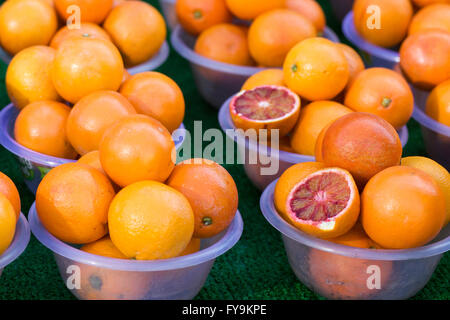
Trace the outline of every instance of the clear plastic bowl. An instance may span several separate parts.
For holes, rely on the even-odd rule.
[[[201,95],[208,103],[217,108],[219,108],[228,97],[240,90],[247,78],[256,73],[266,68],[233,65],[216,61],[202,56],[196,53],[193,49],[195,45],[196,38],[184,31],[182,27],[177,25],[171,35],[171,42],[175,50],[184,58],[190,62],[196,85]],[[339,42],[339,39],[333,31],[327,27],[324,31],[324,37],[334,42]]]
[[[14,134],[14,129],[15,121],[20,111],[12,104],[8,104],[4,109],[0,111],[0,144],[6,149],[15,155],[23,172],[25,182],[30,191],[35,194],[38,187],[43,177],[53,168],[62,164],[77,161],[74,160],[59,158],[46,155],[31,150],[21,145],[15,141]],[[179,128],[181,134],[173,135],[177,150],[183,142],[186,134],[184,125],[182,123]]]
[[[238,242],[243,231],[243,223],[240,213],[236,211],[236,216],[228,228],[220,234],[212,238],[202,240],[200,251],[190,255],[163,260],[145,261],[118,259],[99,256],[84,252],[57,239],[46,230],[40,222],[34,204],[29,213],[30,227],[36,238],[45,246],[53,252],[61,277],[68,288],[78,299],[91,299],[100,300],[104,299],[151,300],[186,299],[193,299],[202,288],[214,263],[215,259],[229,250]],[[73,277],[78,270],[80,287],[70,286]]]
[[[315,156],[303,155],[280,150],[273,151],[273,149],[265,146],[261,147],[254,140],[237,138],[233,133],[235,127],[231,119],[229,112],[229,104],[232,98],[231,96],[222,106],[219,111],[219,122],[222,129],[227,135],[231,139],[237,142],[244,168],[248,177],[258,189],[263,190],[273,181],[281,176],[285,170],[294,164],[304,162],[315,161]],[[277,173],[268,175],[261,174],[262,168],[270,167],[270,163],[275,163],[278,162],[278,169]],[[408,128],[405,126],[399,130],[399,134],[402,146],[405,146],[408,140]],[[255,162],[249,160],[257,158]],[[251,158],[252,153],[256,157]]]
[[[323,240],[310,236],[295,228],[280,217],[274,206],[273,197],[276,182],[274,180],[263,193],[260,200],[260,207],[264,216],[271,225],[281,233],[285,248],[291,268],[300,281],[313,291],[329,299],[406,299],[413,296],[425,286],[431,277],[443,254],[450,249],[450,224],[446,226],[431,243],[421,247],[411,249],[393,250],[365,249],[350,247]],[[376,268],[380,281],[378,287],[369,289],[368,283],[375,284],[371,276]]]
[[[176,14],[175,8],[175,4],[176,0],[159,0],[159,3],[164,16],[168,26],[170,30],[173,30],[178,23],[178,20]]]
[[[361,55],[367,67],[382,67],[392,69],[399,63],[400,59],[398,52],[391,49],[384,48],[376,45],[372,44],[361,37],[357,32],[354,26],[353,17],[353,11],[350,11],[345,17],[342,24],[342,29],[343,33],[347,39],[361,51]]]
[[[355,1],[351,0],[330,0],[330,1],[334,14],[339,21],[342,21],[348,12],[352,10],[353,2]]]
[[[132,75],[139,73],[156,69],[164,63],[167,59],[169,55],[170,51],[169,44],[165,41],[158,52],[155,55],[145,62],[130,68],[127,68],[128,73]],[[0,59],[7,64],[9,64],[12,58],[10,54],[9,54],[0,47]]]
[[[5,267],[11,263],[21,255],[26,248],[29,242],[30,238],[30,230],[29,225],[24,215],[21,214],[16,226],[15,234],[12,242],[9,247],[0,257],[0,277],[2,272]]]

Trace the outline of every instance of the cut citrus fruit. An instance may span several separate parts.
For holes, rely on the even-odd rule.
[[[236,127],[244,130],[251,129],[259,130],[267,128],[269,136],[272,129],[278,129],[280,137],[284,136],[291,131],[297,121],[300,110],[300,98],[292,91],[284,87],[267,85],[268,86],[260,86],[250,90],[244,90],[237,94],[232,100],[230,104],[230,111],[231,117]]]
[[[333,238],[344,234],[352,228],[358,219],[360,208],[360,198],[357,187],[353,178],[349,172],[343,169],[337,168],[327,168],[314,172],[303,179],[292,188],[287,198],[287,217],[293,225],[302,231],[311,235],[321,238]]]

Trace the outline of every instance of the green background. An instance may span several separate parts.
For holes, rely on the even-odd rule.
[[[232,174],[238,186],[240,203],[239,208],[244,220],[244,232],[238,244],[231,250],[217,259],[205,284],[196,299],[322,299],[299,282],[290,268],[279,233],[266,222],[259,209],[259,199],[261,194],[249,181],[241,165],[225,165],[226,169]],[[0,279],[0,299],[76,299],[65,287],[58,272],[52,253],[31,236],[31,240],[25,252],[15,261],[6,267]],[[158,70],[175,80],[183,91],[186,101],[186,116],[184,122],[188,130],[192,130],[194,120],[203,120],[203,129],[220,128],[217,119],[217,111],[202,99],[195,87],[189,64],[172,49],[170,57]],[[449,299],[450,256],[445,254],[429,283],[412,299]],[[14,157],[0,146],[0,170],[12,178],[19,189],[23,203],[22,210],[26,214],[34,200],[33,194],[29,192],[23,181],[19,166]],[[408,125],[410,132],[409,141],[404,151],[405,155],[426,155],[419,127],[415,121],[411,120]],[[334,29],[344,42],[340,29],[340,25],[332,15],[328,1],[319,1],[327,14],[328,25]],[[5,107],[9,102],[4,83],[6,66],[3,62],[0,67],[0,105]],[[159,8],[157,1],[148,2]]]

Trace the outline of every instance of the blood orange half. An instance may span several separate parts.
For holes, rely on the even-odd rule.
[[[311,235],[321,238],[333,238],[344,234],[350,230],[355,224],[358,218],[360,210],[360,198],[357,187],[353,178],[349,172],[343,169],[337,168],[327,168],[315,172],[309,175],[294,186],[288,196],[286,204],[288,218],[293,225],[302,231]]]
[[[286,135],[291,131],[295,125],[299,116],[301,102],[297,94],[285,87],[279,86],[265,85],[249,90],[243,90],[234,97],[230,103],[230,111],[231,117],[236,127],[244,130],[251,129],[259,130],[264,129],[268,130],[268,137],[271,133],[271,130],[278,129],[280,138]]]

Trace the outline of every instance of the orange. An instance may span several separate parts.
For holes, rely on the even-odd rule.
[[[403,72],[411,83],[418,87],[426,90],[430,90],[435,86],[449,79],[450,79],[450,61],[449,57],[450,47],[450,32],[436,29],[430,29],[411,35],[403,42],[399,52],[400,56],[400,65]]]
[[[78,159],[78,163],[87,165],[96,169],[106,176],[107,176],[106,172],[104,171],[100,161],[100,155],[98,150],[94,151],[92,151],[88,153],[87,153]]]
[[[409,25],[413,15],[413,9],[410,0],[355,0],[353,6],[354,20],[354,24],[357,31],[365,40],[379,46],[386,47],[392,47],[400,43],[405,37],[407,33]],[[379,11],[369,10],[375,6],[379,7]]]
[[[316,36],[316,30],[312,23],[300,14],[294,11],[286,9],[276,9],[262,14],[255,19],[249,28],[248,39],[250,53],[255,61],[262,66],[273,67],[281,67],[287,54],[292,47],[303,39],[310,38]]]
[[[424,7],[432,4],[439,3],[450,3],[450,1],[448,0],[412,0],[412,3],[418,7]]]
[[[295,152],[306,155],[314,155],[316,142],[317,138],[324,127],[338,118],[353,111],[339,103],[332,101],[316,101],[309,104],[301,110],[299,119],[295,127],[290,136],[291,146],[295,151]]]
[[[186,31],[194,35],[198,35],[203,31],[216,24],[231,22],[232,17],[225,3],[225,0],[205,0],[201,1],[193,0],[178,0],[175,5],[176,14],[179,22]]]
[[[354,49],[347,45],[342,43],[336,43],[337,46],[342,50],[345,57],[348,63],[349,71],[349,80],[347,85],[347,89],[348,88],[356,77],[361,72],[365,69],[364,63],[360,56]]]
[[[195,253],[199,251],[200,249],[201,244],[201,240],[198,238],[192,238],[188,245],[187,246],[179,256],[183,256]]]
[[[136,114],[135,109],[127,99],[119,93],[112,91],[97,91],[80,99],[73,107],[67,120],[66,130],[68,139],[77,152],[81,155],[83,155],[91,151],[98,150],[101,139],[106,129],[119,120],[129,115]]]
[[[6,251],[12,242],[15,234],[17,218],[13,206],[9,200],[4,195],[0,193],[0,235],[1,233],[0,242],[0,256]]]
[[[85,245],[80,248],[80,250],[89,253],[101,256],[119,259],[127,259],[127,257],[115,247],[108,234],[106,236],[98,240],[91,243]]]
[[[246,20],[251,20],[255,18],[259,15],[267,11],[274,9],[281,8],[285,6],[285,0],[248,0],[244,1],[240,0],[226,0],[227,5],[232,14],[241,19]]]
[[[46,46],[34,46],[23,50],[12,59],[7,69],[6,76],[6,87],[9,98],[17,108],[21,109],[32,102],[44,100],[61,100],[52,82],[50,74],[51,69],[55,56],[55,50]]]
[[[0,41],[2,48],[6,50],[9,54],[14,55],[25,48],[36,45],[47,45],[50,41],[57,28],[57,17],[53,8],[43,1],[27,0],[9,0],[3,3],[0,10]]]
[[[431,92],[427,99],[425,111],[426,114],[435,120],[445,125],[450,126],[450,79],[436,86]]]
[[[368,237],[363,228],[361,223],[357,222],[353,228],[348,232],[340,236],[335,238],[327,239],[329,241],[339,244],[353,247],[371,249],[380,249],[380,246],[376,244],[373,240]]]
[[[120,93],[128,99],[138,112],[152,117],[159,121],[171,132],[172,132],[180,126],[184,118],[185,110],[185,103],[182,91],[176,83],[170,78],[159,72],[143,72],[132,76],[121,86]]]
[[[68,10],[70,6],[74,5],[79,7],[80,11],[80,16],[81,22],[90,22],[98,24],[102,23],[112,8],[113,4],[113,0],[54,0],[54,4],[57,11],[63,20],[66,21],[75,12]]]
[[[405,125],[409,120],[412,114],[414,106],[414,101],[413,94],[408,84],[404,78],[396,72],[392,70],[384,68],[371,68],[361,72],[352,83],[348,89],[345,98],[344,104],[354,111],[365,112],[371,113],[379,116],[390,123],[394,128],[399,129]]]
[[[285,220],[289,221],[287,215],[287,208],[286,204],[290,191],[300,182],[309,175],[317,171],[325,168],[325,164],[318,162],[302,162],[294,165],[290,167],[281,175],[276,184],[274,191],[274,203],[276,208],[278,212]]]
[[[322,129],[317,137],[316,141],[315,150],[314,157],[315,155],[315,160],[319,162],[323,162],[322,150],[322,146],[324,137],[327,130],[331,125],[334,121],[328,124]]]
[[[127,66],[133,66],[146,61],[152,57],[158,52],[165,40],[166,36],[166,24],[161,14],[153,7],[147,3],[140,1],[127,1],[112,10],[103,25],[105,29],[111,36],[115,44],[119,49],[124,57],[124,60]]]
[[[446,218],[444,224],[445,227],[450,221],[450,175],[448,171],[442,166],[436,162],[431,159],[423,157],[417,156],[411,156],[409,157],[402,158],[401,163],[402,166],[407,166],[416,168],[421,170],[425,172],[431,176],[437,182],[443,193],[446,199]]]
[[[106,235],[108,231],[108,209],[115,194],[109,179],[92,167],[77,163],[67,163],[54,168],[42,180],[37,190],[36,197],[36,207],[39,218],[44,227],[53,235],[63,241],[75,244],[83,244],[95,241]]]
[[[28,105],[21,111],[16,120],[14,130],[15,138],[18,143],[31,150],[51,156],[68,159],[75,159],[77,154],[69,142],[66,135],[66,123],[71,109],[67,106],[59,102],[51,101],[38,101]]]
[[[169,132],[160,122],[150,117],[143,115],[128,116],[117,122],[105,131],[104,135],[100,144],[100,158],[102,166],[110,178],[120,186],[124,187],[135,182],[146,180],[154,180],[162,182],[166,180],[173,169],[175,160],[172,158],[172,154],[175,150],[175,145]]]
[[[245,28],[230,24],[219,24],[211,27],[202,32],[197,39],[194,48],[195,52],[207,58],[221,62],[232,64],[248,66],[254,64],[250,55],[247,40],[247,31]]]
[[[63,41],[70,39],[83,37],[86,38],[93,38],[107,40],[111,41],[111,39],[107,32],[97,25],[93,23],[84,22],[80,24],[80,28],[69,29],[69,27],[65,26],[58,31],[51,40],[50,45],[52,48],[57,49]]]
[[[317,37],[304,40],[293,47],[289,52],[286,58],[283,66],[285,82],[289,88],[301,96],[311,101],[320,100],[328,100],[333,98],[341,92],[347,84],[350,75],[348,63],[342,50],[332,42],[326,39]]]
[[[204,159],[189,159],[178,164],[175,168],[167,181],[167,185],[181,192],[187,198],[193,209],[195,222],[194,237],[199,238],[205,238],[215,236],[227,228],[232,221],[238,208],[238,193],[236,185],[230,174],[220,165],[212,161]]]
[[[111,239],[115,245],[125,256],[139,260],[165,259],[175,257],[182,253],[191,240],[194,230],[194,213],[186,197],[176,190],[164,184],[154,181],[141,181],[128,186],[118,193],[111,204],[108,216],[109,227]]]
[[[115,91],[119,89],[123,78],[124,68],[122,58],[116,47],[109,41],[91,38],[76,38],[78,39],[67,40],[63,42],[56,52],[54,63],[51,72],[52,81],[58,93],[66,100],[72,103],[76,103],[83,97],[93,92],[101,90],[111,90]]]
[[[336,119],[325,132],[322,144],[322,158],[324,163],[328,166],[336,166],[348,170],[352,175],[356,181],[359,187],[363,187],[372,176],[388,167],[398,165],[400,161],[402,153],[402,147],[398,134],[390,124],[381,118],[373,114],[357,112],[353,112]]]
[[[286,0],[286,7],[299,13],[312,22],[315,27],[317,31],[324,31],[326,24],[326,18],[324,13],[320,5],[316,1],[312,0]]]
[[[404,249],[418,247],[426,244],[436,236],[443,226],[446,216],[446,207],[444,194],[437,183],[431,176],[419,169],[406,166],[394,166],[380,172],[369,181],[362,194],[362,212],[361,219],[364,229],[370,238],[385,248],[394,249]]]
[[[425,7],[415,14],[411,22],[408,33],[411,35],[428,29],[440,29],[445,31],[450,32],[450,2],[447,4],[441,4],[439,3],[431,5]]]
[[[258,86],[267,85],[284,86],[284,75],[282,70],[278,69],[265,69],[256,73],[248,78],[242,86],[241,90],[249,90],[253,89]]]
[[[0,194],[3,194],[11,203],[15,211],[17,220],[19,219],[21,211],[21,201],[19,193],[14,183],[8,176],[1,172],[0,173]]]

